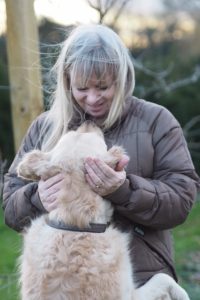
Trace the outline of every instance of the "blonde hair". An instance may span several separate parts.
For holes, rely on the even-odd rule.
[[[53,97],[53,103],[50,109],[43,127],[45,133],[49,127],[48,133],[43,140],[42,147],[43,150],[50,150],[57,142],[64,133],[68,130],[68,126],[74,115],[75,111],[81,112],[74,100],[71,92],[70,77],[76,78],[78,74],[85,85],[94,71],[99,80],[106,74],[111,75],[115,84],[115,94],[108,114],[102,125],[102,129],[109,129],[121,115],[125,101],[132,93],[134,89],[135,81],[133,64],[129,55],[128,50],[123,44],[118,35],[111,29],[103,25],[81,25],[74,29],[63,44],[60,54],[52,70],[56,73],[56,88]]]

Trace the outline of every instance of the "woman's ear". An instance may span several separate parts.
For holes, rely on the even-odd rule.
[[[22,157],[22,159],[17,167],[17,174],[18,176],[28,180],[39,180],[43,174],[46,169],[48,169],[49,159],[48,154],[43,152],[39,150],[34,150],[26,154]]]

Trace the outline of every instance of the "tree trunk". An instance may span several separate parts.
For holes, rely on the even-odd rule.
[[[43,108],[43,102],[42,97],[40,64],[37,25],[33,5],[34,0],[6,0],[7,24],[7,48],[9,67],[10,90],[11,94],[12,120],[13,126],[15,150],[17,151],[24,135],[26,132],[28,127],[34,118],[42,112]]]

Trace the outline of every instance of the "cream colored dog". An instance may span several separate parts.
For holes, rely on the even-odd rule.
[[[108,151],[101,131],[93,124],[86,122],[76,131],[71,131],[62,137],[56,146],[52,151],[44,153],[39,150],[34,150],[23,157],[17,169],[18,175],[28,180],[38,180],[41,176],[47,178],[60,172],[64,172],[66,179],[65,189],[60,191],[59,204],[58,208],[49,213],[34,220],[24,235],[24,247],[20,262],[22,300],[159,300],[164,299],[189,300],[186,293],[170,276],[163,274],[159,274],[153,277],[149,282],[139,289],[135,288],[128,247],[130,237],[109,224],[113,211],[111,204],[94,192],[85,181],[84,170],[84,159],[89,156],[100,158],[113,168],[120,159],[124,153],[122,147],[114,146]]]

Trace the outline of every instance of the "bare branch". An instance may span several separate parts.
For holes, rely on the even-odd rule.
[[[191,130],[191,128],[199,122],[200,122],[200,115],[194,117],[187,123],[186,124],[184,127],[184,130],[187,131]]]
[[[115,4],[115,0],[109,0],[111,1],[106,1],[106,3],[103,11],[101,11],[101,16],[100,23],[104,22],[103,21],[103,20],[108,13],[114,5]],[[102,4],[101,8],[103,6]]]
[[[112,24],[112,25],[116,23],[121,14],[122,11],[127,4],[130,0],[125,0],[121,2],[120,0],[120,5],[113,19]]]
[[[138,69],[148,76],[153,78],[154,79],[154,83],[152,85],[149,89],[147,87],[144,91],[143,89],[142,97],[146,97],[150,94],[154,93],[158,96],[163,93],[169,93],[181,87],[183,87],[196,82],[200,79],[200,66],[196,66],[193,73],[189,76],[185,78],[170,83],[166,81],[166,77],[169,75],[172,70],[172,65],[168,67],[169,68],[161,72],[157,72],[152,71],[147,68],[142,64],[136,60],[134,59],[133,58],[133,62],[136,69]]]
[[[99,23],[103,23],[103,20],[107,14],[114,5],[116,1],[114,0],[106,0],[108,1],[100,0],[93,1],[91,0],[87,0],[88,3],[90,7],[94,9],[98,12],[99,16]]]
[[[200,148],[200,142],[188,142],[188,147],[193,150],[199,150]]]
[[[199,123],[200,125],[200,115],[198,115],[194,117],[188,122],[187,122],[183,128],[183,132],[186,139],[188,143],[188,147],[193,157],[195,157],[199,158],[200,156],[200,144],[199,140],[200,132],[200,128]]]
[[[170,92],[178,88],[189,85],[190,84],[194,83],[198,81],[200,77],[200,66],[196,66],[193,74],[192,74],[188,77],[179,80],[174,82],[167,85],[166,86],[166,91],[169,92]]]
[[[107,1],[109,0],[107,0],[106,3],[108,5],[105,5],[105,9],[104,13],[107,14],[110,9],[114,6],[115,3],[116,5],[116,1],[114,0]]]
[[[174,66],[172,63],[170,64],[166,70],[162,70],[161,72],[156,72],[149,69],[140,61],[136,59],[132,56],[132,61],[135,68],[143,72],[144,74],[149,76],[157,80],[165,77],[169,75],[171,72]]]
[[[188,135],[190,138],[199,137],[200,135],[200,129],[192,129],[192,130],[188,132],[187,130],[182,130],[184,131],[184,135],[187,137]],[[192,119],[193,121],[193,118]]]
[[[191,140],[193,138],[199,137],[200,135],[200,125],[199,127],[200,121],[200,115],[198,115],[194,117],[189,121],[187,122],[183,128],[183,132],[185,137],[187,140]],[[199,148],[200,150],[200,147]]]
[[[98,11],[101,9],[102,9],[101,6],[101,0],[97,0],[96,2],[96,6],[95,3],[95,2],[91,0],[87,0],[88,3],[90,7]]]
[[[198,148],[198,151],[195,151],[188,146],[191,154],[192,156],[193,157],[200,158],[200,153]]]
[[[122,0],[115,1],[117,0],[97,0],[95,1],[91,0],[87,0],[87,2],[91,8],[95,9],[98,12],[99,16],[99,23],[103,23],[104,20],[106,16],[114,7],[116,8],[119,3],[119,8],[115,10],[117,11],[117,12],[112,22],[113,23],[109,25],[112,26],[113,26],[119,17],[122,11],[125,6],[130,0],[126,0],[120,1]]]

